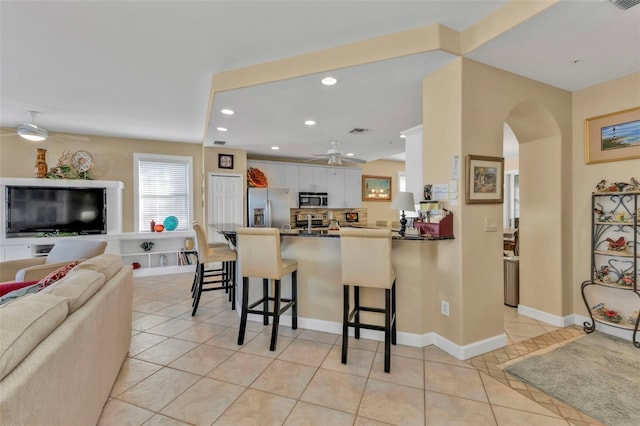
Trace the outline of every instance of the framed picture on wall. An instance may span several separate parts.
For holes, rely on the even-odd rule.
[[[391,201],[391,177],[362,175],[362,201]]]
[[[502,203],[504,195],[503,187],[504,165],[504,158],[472,155],[468,155],[466,165],[466,204],[498,203]]]
[[[635,108],[590,118],[585,121],[585,164],[591,164],[640,158],[640,107]]]
[[[230,154],[218,154],[218,168],[223,169],[233,169],[234,167],[234,156]]]

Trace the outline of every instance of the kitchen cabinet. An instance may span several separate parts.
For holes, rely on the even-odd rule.
[[[330,167],[327,171],[327,182],[329,202],[328,208],[361,208],[361,178],[362,174],[360,169]]]
[[[296,164],[288,164],[284,164],[285,185],[284,187],[289,189],[290,203],[290,208],[298,208],[299,178],[299,166]]]
[[[591,320],[584,323],[583,328],[588,334],[596,330],[596,323],[602,324],[633,331],[632,341],[635,347],[640,348],[640,343],[637,338],[639,319],[640,298],[638,260],[640,253],[640,230],[638,216],[640,212],[640,191],[629,192],[596,192],[592,196],[591,278],[581,284],[581,293]]]
[[[362,204],[362,173],[361,169],[355,169],[345,168],[345,207],[352,208],[361,208]]]
[[[320,166],[300,165],[299,168],[299,191],[304,192],[327,192],[327,167]]]
[[[32,257],[32,249],[31,245],[25,244],[17,244],[15,245],[3,245],[0,249],[0,261],[6,261],[23,259],[27,259]]]
[[[272,163],[270,162],[265,164],[267,168],[263,169],[265,173],[268,178],[268,186],[274,188],[286,188],[287,186],[285,172],[285,164]]]

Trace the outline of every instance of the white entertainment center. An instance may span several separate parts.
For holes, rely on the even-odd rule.
[[[122,194],[124,186],[120,181],[74,180],[23,178],[0,178],[0,223],[2,223],[2,232],[0,236],[0,261],[13,260],[42,256],[46,256],[51,247],[60,239],[90,239],[108,241],[106,252],[120,255],[124,264],[138,263],[140,267],[134,271],[134,276],[162,275],[183,272],[195,271],[195,265],[180,265],[186,237],[195,239],[194,231],[178,231],[122,233]],[[106,188],[106,219],[107,227],[106,234],[71,236],[23,237],[7,238],[7,209],[6,186],[45,187]],[[150,241],[154,243],[152,250],[145,252],[139,245],[145,241]]]

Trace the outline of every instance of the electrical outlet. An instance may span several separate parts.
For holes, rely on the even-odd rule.
[[[441,303],[441,314],[445,316],[449,317],[449,302],[444,300],[442,300]]]
[[[497,218],[485,218],[485,232],[496,232],[497,230]]]

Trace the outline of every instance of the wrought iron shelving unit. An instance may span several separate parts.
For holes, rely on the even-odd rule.
[[[640,343],[637,338],[640,316],[640,302],[638,259],[640,255],[640,230],[639,226],[640,200],[640,190],[629,192],[597,192],[592,194],[592,205],[591,278],[581,284],[582,297],[591,319],[583,323],[583,329],[588,333],[595,331],[596,323],[600,323],[615,327],[633,331],[632,341],[635,347],[640,348]],[[625,317],[615,310],[606,308],[602,302],[593,305],[589,303],[585,291],[590,286],[597,286],[609,290],[634,293],[638,298],[637,310]]]

